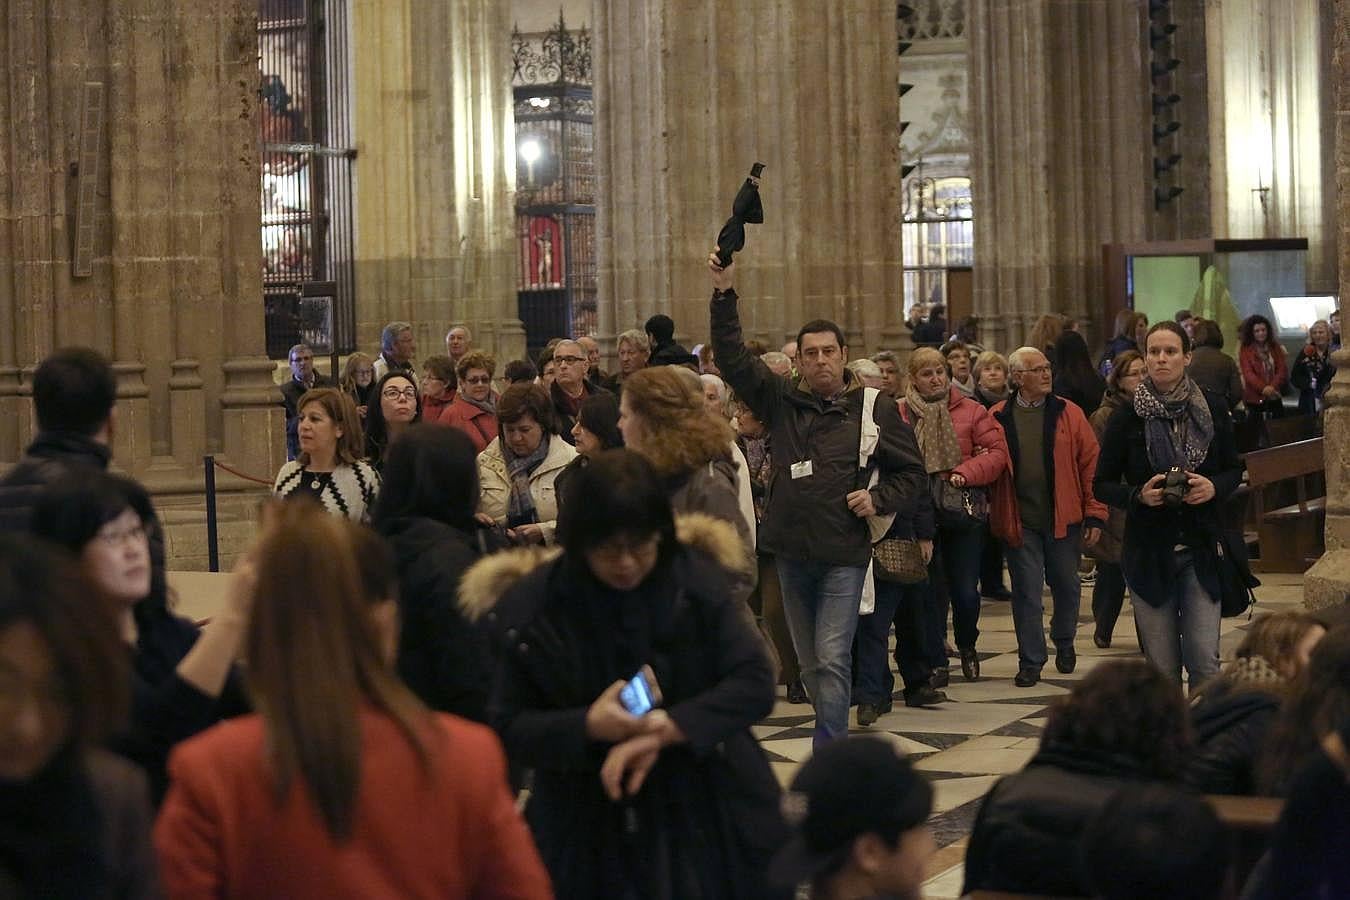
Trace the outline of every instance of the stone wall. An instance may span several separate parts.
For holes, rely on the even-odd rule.
[[[31,368],[55,346],[90,345],[111,358],[119,381],[114,460],[164,498],[201,496],[201,455],[209,451],[250,472],[272,473],[284,458],[272,437],[283,428],[270,362],[264,357],[256,120],[257,80],[256,0],[148,7],[130,0],[92,0],[78,5],[37,0],[5,0],[0,9],[0,150],[0,462],[15,461],[32,435]],[[75,275],[73,260],[77,226],[90,228],[92,251],[89,275]],[[230,499],[247,486],[226,477],[221,488],[244,519],[253,504]],[[104,111],[102,128],[85,134],[81,117],[100,105]],[[82,180],[89,205],[79,210]]]
[[[750,228],[746,251],[736,260],[746,336],[779,345],[810,318],[837,320],[855,347],[895,346],[905,335],[900,307],[898,114],[895,4],[886,0],[828,3],[811,0],[748,0],[738,3],[692,0],[656,4],[640,0],[599,0],[595,5],[597,178],[603,187],[597,211],[600,343],[612,355],[615,335],[660,311],[672,316],[683,341],[706,339],[710,288],[705,262],[738,188],[754,161],[767,163],[762,190],[767,222]]]

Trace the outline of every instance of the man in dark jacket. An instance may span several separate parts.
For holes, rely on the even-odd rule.
[[[816,711],[815,744],[847,735],[851,682],[851,651],[864,581],[871,559],[871,540],[866,518],[907,508],[927,488],[925,468],[912,431],[902,422],[894,402],[875,402],[872,419],[879,432],[870,458],[878,473],[878,482],[868,489],[868,472],[859,466],[865,390],[846,368],[847,345],[837,324],[822,320],[807,323],[798,334],[800,379],[798,383],[774,374],[744,346],[733,283],[734,264],[721,268],[714,252],[709,259],[714,289],[711,305],[711,332],[715,355],[725,380],[771,433],[774,477],[760,534],[760,547],[775,554],[788,621],[806,687]]]
[[[308,390],[318,387],[332,386],[333,382],[329,379],[314,372],[314,353],[307,344],[297,344],[289,351],[289,361],[292,377],[280,387],[286,415],[287,460],[294,460],[299,452],[298,438],[299,400]]]
[[[644,326],[650,342],[651,350],[648,366],[671,365],[680,365],[693,366],[697,372],[698,358],[681,345],[675,342],[674,337],[675,324],[669,316],[658,314],[649,318]]]
[[[49,486],[83,470],[104,471],[109,467],[115,422],[116,380],[110,365],[102,355],[89,348],[77,347],[56,350],[39,364],[33,376],[33,398],[39,432],[19,462],[0,481],[0,531],[27,531],[33,504]],[[163,536],[156,517],[150,535],[152,556],[163,562]]]
[[[550,397],[553,407],[557,435],[569,444],[575,445],[575,438],[572,432],[582,403],[591,395],[610,393],[592,381],[587,376],[589,365],[586,349],[577,341],[567,339],[559,342],[554,348],[555,378],[549,389]]]

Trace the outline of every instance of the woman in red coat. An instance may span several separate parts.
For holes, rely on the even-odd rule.
[[[1275,338],[1273,329],[1268,319],[1261,315],[1252,315],[1243,322],[1239,330],[1240,343],[1239,364],[1243,382],[1243,400],[1251,412],[1263,412],[1272,418],[1283,414],[1281,394],[1289,379],[1288,365],[1284,349]]]
[[[912,425],[933,485],[937,519],[936,557],[953,611],[953,628],[964,675],[968,681],[979,678],[980,662],[976,649],[980,600],[978,585],[984,534],[983,521],[966,515],[944,512],[938,493],[943,490],[960,492],[992,485],[1009,466],[1007,443],[1001,427],[982,404],[965,396],[950,385],[944,358],[930,348],[920,348],[909,360],[910,385],[900,404],[901,418]],[[945,674],[946,603],[938,599],[930,627],[930,664]]]
[[[457,368],[459,390],[453,402],[447,407],[438,420],[440,424],[453,426],[467,433],[479,454],[498,437],[498,419],[491,386],[496,364],[494,357],[479,351],[475,351],[463,356]]]
[[[241,578],[256,578],[246,652],[259,715],[235,719],[180,745],[170,760],[171,787],[156,825],[155,840],[167,894],[172,898],[428,898],[551,898],[550,882],[510,792],[502,748],[489,728],[426,710],[389,667],[398,631],[390,553],[377,538],[301,499],[273,509]]]

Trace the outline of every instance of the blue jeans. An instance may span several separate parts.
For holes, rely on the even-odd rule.
[[[812,701],[816,718],[813,747],[847,735],[851,686],[852,644],[859,620],[859,606],[866,568],[834,565],[816,561],[787,559],[779,555],[776,560],[781,586],[784,610],[801,671],[802,681]]]
[[[887,656],[889,632],[894,621],[896,637],[895,657],[907,694],[928,683],[932,671],[925,660],[926,640],[926,616],[925,603],[931,587],[927,581],[909,585],[877,579],[875,583],[876,605],[873,614],[860,617],[856,637],[857,670],[856,677],[856,693],[858,702],[882,705],[893,696],[894,680]]]
[[[1012,610],[1018,646],[1019,668],[1040,670],[1047,662],[1047,648],[1044,631],[1042,591],[1048,580],[1053,602],[1050,634],[1057,650],[1072,649],[1080,606],[1079,545],[1081,525],[1069,526],[1065,537],[1060,539],[1023,527],[1021,547],[1006,548],[1012,585]]]
[[[1138,636],[1146,658],[1165,674],[1180,684],[1182,665],[1186,669],[1190,689],[1194,691],[1219,671],[1220,604],[1209,596],[1197,579],[1191,550],[1177,551],[1175,577],[1169,584],[1169,595],[1161,606],[1153,607],[1131,591],[1132,604]]]

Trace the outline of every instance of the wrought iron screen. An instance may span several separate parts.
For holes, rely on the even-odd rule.
[[[535,352],[553,337],[593,334],[597,326],[596,300],[594,110],[591,82],[590,36],[585,28],[570,32],[561,14],[555,26],[539,35],[523,35],[516,29],[512,38],[517,158],[516,212],[519,259],[518,304],[530,351]]]
[[[355,348],[353,187],[352,183],[353,147],[350,102],[350,50],[348,28],[348,0],[258,0],[260,182],[262,207],[261,237],[267,349],[272,359],[286,358],[290,345],[324,338],[328,343],[312,347],[317,352],[349,352]],[[320,297],[330,297],[321,314],[315,301]]]
[[[916,303],[946,303],[946,269],[954,267],[970,267],[973,263],[973,212],[969,177],[961,176],[937,178],[923,176],[921,163],[918,171],[905,180],[902,202],[902,248],[905,310]]]

